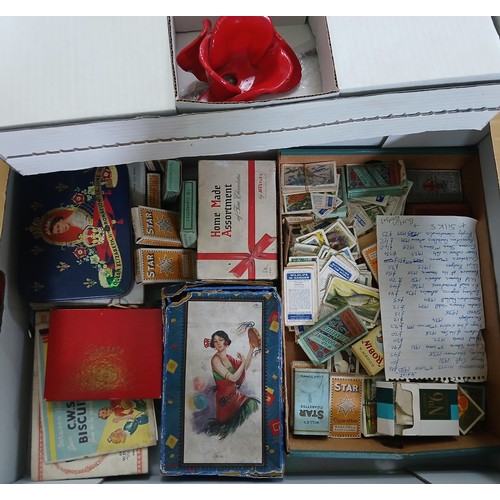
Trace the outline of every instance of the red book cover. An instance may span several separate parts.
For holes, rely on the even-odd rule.
[[[162,375],[162,322],[161,309],[143,308],[122,309],[118,308],[88,308],[84,309],[55,309],[50,312],[50,339],[47,356],[44,398],[48,401],[103,400],[114,399],[156,399],[161,397]]]

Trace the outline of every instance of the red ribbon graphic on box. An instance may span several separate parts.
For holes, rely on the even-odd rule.
[[[210,253],[198,253],[197,258],[201,260],[232,260],[236,259],[241,261],[229,271],[236,277],[239,278],[248,270],[248,279],[255,279],[256,274],[255,267],[255,260],[277,260],[277,253],[266,253],[265,251],[277,238],[265,233],[256,243],[255,238],[256,223],[255,204],[255,160],[249,160],[248,167],[248,252],[232,252]]]

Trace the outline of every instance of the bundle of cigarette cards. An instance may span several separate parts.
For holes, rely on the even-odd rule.
[[[360,246],[359,239],[375,231],[377,215],[403,215],[407,196],[412,184],[406,180],[403,194],[394,194],[394,190],[376,195],[370,193],[365,196],[359,190],[356,197],[348,197],[346,166],[339,166],[334,162],[281,164],[282,203],[286,236],[285,251],[287,256],[283,277],[285,325],[295,333],[297,342],[304,350],[314,365],[320,365],[330,360],[339,352],[351,346],[378,327],[377,335],[381,340],[380,321],[380,301],[377,283],[376,243]],[[302,203],[293,203],[294,195],[302,195]],[[398,167],[404,176],[404,164],[397,162]],[[377,366],[376,373],[383,367]]]

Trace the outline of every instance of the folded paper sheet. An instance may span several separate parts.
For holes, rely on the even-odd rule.
[[[381,307],[381,317],[384,330],[384,346],[386,378],[390,380],[426,379],[463,381],[468,380],[481,381],[486,379],[486,355],[481,330],[484,326],[483,309],[477,240],[475,232],[476,220],[467,217],[405,216],[378,216],[377,221],[378,265]]]

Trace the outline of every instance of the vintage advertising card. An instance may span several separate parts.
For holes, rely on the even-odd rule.
[[[283,472],[283,432],[281,313],[281,302],[275,288],[252,286],[245,287],[229,286],[221,288],[197,286],[192,284],[172,296],[165,295],[165,321],[166,327],[162,408],[160,462],[162,473],[166,475],[204,475],[281,476]]]
[[[305,331],[298,339],[298,343],[313,363],[318,365],[327,361],[331,358],[339,351],[349,346],[366,334],[367,330],[361,320],[350,306],[347,306],[325,317],[313,326]]]

